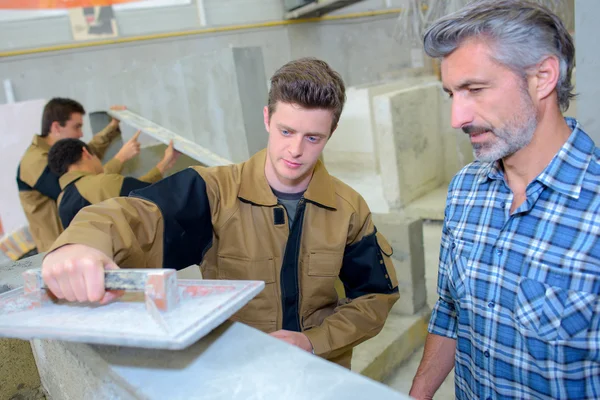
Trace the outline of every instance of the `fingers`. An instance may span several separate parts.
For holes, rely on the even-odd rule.
[[[46,285],[57,298],[72,301],[85,302],[89,301],[96,302],[105,298],[104,277],[104,268],[113,269],[118,268],[106,255],[95,249],[81,245],[67,245],[47,255],[42,264],[42,277]]]
[[[104,269],[101,261],[97,260],[96,261],[92,260],[86,261],[87,265],[87,272],[84,276],[84,286],[86,290],[87,296],[87,300],[92,302],[96,302],[101,300],[105,294],[104,281]]]
[[[42,275],[43,280],[50,291],[58,298],[64,298],[64,295],[60,288],[57,278],[54,278],[53,266],[48,264],[46,260],[43,260]]]
[[[126,106],[122,105],[114,105],[109,108],[112,110],[126,110]]]
[[[99,302],[101,305],[105,305],[117,299],[122,296],[125,292],[124,290],[108,290],[110,291],[106,291],[103,297]]]
[[[130,140],[131,141],[137,142],[138,139],[141,133],[141,130],[138,130],[133,136]]]
[[[72,260],[66,260],[63,265],[62,270],[55,274],[55,279],[57,279],[60,289],[63,295],[62,298],[72,302],[76,300],[76,299],[71,283],[71,275],[75,275],[76,273],[74,264]],[[54,269],[55,273],[57,270],[55,267]]]

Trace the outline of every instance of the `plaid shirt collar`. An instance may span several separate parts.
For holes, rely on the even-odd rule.
[[[581,130],[579,122],[572,118],[564,118],[572,131],[571,135],[549,164],[540,174],[535,180],[543,185],[563,194],[574,198],[578,198],[580,193],[584,177],[594,152],[594,144],[592,140],[586,133]],[[504,173],[500,161],[486,163],[481,169],[477,180],[479,184],[492,180],[504,180]]]

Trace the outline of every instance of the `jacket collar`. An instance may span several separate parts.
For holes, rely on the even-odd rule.
[[[242,167],[240,188],[238,193],[238,197],[243,200],[256,204],[266,206],[275,206],[277,203],[277,199],[268,183],[264,173],[267,152],[265,148],[244,163]],[[304,194],[304,198],[309,201],[331,209],[336,209],[335,197],[336,198],[334,181],[327,171],[320,159],[315,166],[311,180],[307,189]]]
[[[63,190],[70,184],[86,175],[92,175],[92,173],[91,172],[83,171],[71,171],[64,174],[59,178],[59,182],[61,190]]]
[[[41,149],[46,152],[50,151],[50,146],[46,143],[45,139],[39,135],[34,135],[32,142],[32,146],[33,145]]]

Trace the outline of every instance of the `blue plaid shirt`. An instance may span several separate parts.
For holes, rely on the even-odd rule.
[[[434,334],[457,339],[455,378],[457,399],[600,399],[600,151],[575,120],[566,118],[573,131],[569,139],[545,169],[526,189],[526,200],[511,216],[510,211],[513,196],[497,163],[474,162],[461,170],[450,183],[441,246],[438,285],[439,299],[430,318],[429,331]]]

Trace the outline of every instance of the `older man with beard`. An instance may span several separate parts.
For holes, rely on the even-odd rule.
[[[460,171],[449,185],[441,247],[438,284],[439,297],[432,314],[423,359],[415,377],[410,395],[418,399],[431,398],[450,371],[455,367],[456,399],[600,399],[600,151],[576,120],[562,117],[572,95],[571,74],[574,63],[573,40],[559,18],[544,7],[531,2],[494,0],[476,2],[434,23],[424,36],[425,51],[431,56],[441,58],[442,84],[452,99],[452,126],[469,135],[477,160]]]

